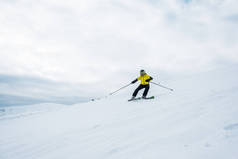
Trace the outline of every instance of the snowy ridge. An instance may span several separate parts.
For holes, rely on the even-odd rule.
[[[44,103],[42,104],[38,104],[22,106],[18,106],[2,107],[0,109],[0,120],[7,120],[24,117],[32,115],[35,115],[41,113],[55,111],[66,107],[70,107],[68,105],[56,104],[48,103]]]
[[[68,107],[61,107],[60,109],[49,111],[35,115],[27,115],[19,118],[15,118],[0,120],[0,159],[64,159],[66,158],[73,159],[156,159],[160,158],[167,159],[232,159],[238,159],[238,154],[237,150],[238,144],[238,98],[237,68],[230,69],[215,71],[194,76],[168,81],[168,85],[175,89],[175,92],[170,93],[160,88],[153,86],[150,93],[157,97],[153,100],[147,100],[136,102],[127,102],[129,94],[127,90],[115,96],[98,101],[78,104]]]

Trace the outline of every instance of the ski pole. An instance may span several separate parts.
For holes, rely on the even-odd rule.
[[[109,94],[110,95],[112,95],[117,92],[129,86],[130,85],[132,85],[130,84],[132,83],[128,84],[125,86],[124,86],[117,90]]]
[[[155,83],[153,82],[149,82],[151,83],[159,86],[163,88],[168,89],[168,90],[173,91],[173,89],[167,87],[160,84]]]

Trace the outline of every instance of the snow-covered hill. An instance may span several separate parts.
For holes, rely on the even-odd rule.
[[[58,106],[57,109],[47,109],[57,107],[53,104],[48,104],[44,111],[37,111],[31,107],[29,113],[16,113],[10,116],[7,112],[1,116],[0,123],[0,159],[161,159],[238,159],[238,84],[237,67],[231,67],[226,69],[208,72],[197,75],[182,77],[162,82],[165,84],[174,88],[175,92],[171,93],[156,86],[152,86],[150,94],[157,96],[154,100],[131,102],[127,102],[128,97],[135,86],[132,86],[114,96],[100,100],[92,102],[78,104],[71,106]]]

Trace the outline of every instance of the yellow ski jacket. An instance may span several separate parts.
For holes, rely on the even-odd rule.
[[[145,76],[141,76],[136,79],[141,81],[141,85],[147,85],[150,83],[148,81],[152,80],[154,78],[151,77],[147,74],[143,75]]]

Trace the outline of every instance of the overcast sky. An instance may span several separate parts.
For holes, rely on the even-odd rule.
[[[204,71],[214,69],[222,65],[238,62],[238,0],[0,0],[0,74],[27,76],[31,76],[64,82],[73,83],[96,83],[110,79],[115,83],[119,83],[120,75],[128,75],[132,74],[128,79],[132,80],[141,68],[148,70],[160,70],[171,74],[175,73],[194,72]],[[123,77],[125,81],[127,77]]]

